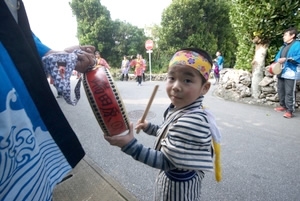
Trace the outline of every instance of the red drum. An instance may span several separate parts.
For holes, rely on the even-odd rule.
[[[100,67],[92,70],[84,74],[83,82],[84,88],[88,98],[90,105],[99,124],[101,128],[105,135],[111,136],[120,134],[129,129],[129,124],[126,111],[118,90],[108,69],[104,67]]]
[[[272,74],[277,75],[281,73],[282,71],[282,66],[279,62],[275,62],[271,64],[269,68],[269,72]]]

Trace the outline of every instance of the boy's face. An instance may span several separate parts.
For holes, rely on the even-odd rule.
[[[195,69],[191,67],[184,65],[176,65],[174,66],[173,66],[169,69],[167,82],[166,89],[168,96],[175,107],[179,109],[192,103],[198,98],[201,96],[206,94],[210,87],[210,83],[208,82],[202,84],[202,79],[200,73]]]

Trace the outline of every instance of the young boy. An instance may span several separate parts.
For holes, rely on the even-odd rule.
[[[120,146],[121,150],[135,159],[150,166],[161,170],[156,180],[155,195],[155,200],[169,200],[175,201],[200,200],[201,186],[201,182],[204,176],[204,171],[213,171],[212,136],[210,129],[211,124],[208,116],[202,107],[203,96],[208,92],[210,85],[208,81],[213,59],[204,51],[199,49],[184,49],[175,53],[171,60],[169,65],[168,76],[166,91],[171,101],[171,103],[164,115],[164,121],[161,126],[154,125],[146,121],[144,123],[138,122],[136,129],[143,129],[147,134],[157,136],[157,138],[154,149],[148,148],[138,143],[133,134],[133,123],[130,124],[130,130],[128,134],[124,136],[105,136],[105,138],[111,145]]]

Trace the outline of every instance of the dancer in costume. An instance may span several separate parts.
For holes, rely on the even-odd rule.
[[[141,86],[142,78],[142,74],[144,66],[144,63],[142,59],[141,59],[139,54],[138,54],[136,59],[132,60],[130,64],[130,66],[134,67],[135,69],[135,74],[137,78],[138,86]]]
[[[121,73],[122,71],[121,80],[122,82],[124,79],[124,77],[127,82],[128,80],[128,75],[130,68],[130,61],[126,58],[128,57],[124,56],[121,64]]]
[[[103,66],[108,69],[110,69],[110,67],[106,60],[103,58],[101,56],[99,51],[97,51],[95,52],[96,60],[96,67],[98,68],[102,66]]]
[[[83,157],[85,153],[73,130],[68,123],[55,98],[50,88],[41,60],[42,57],[55,52],[43,44],[31,31],[22,0],[13,0],[11,1],[0,1],[0,78],[0,168],[0,201],[23,200],[52,200],[52,193],[55,185],[61,181],[65,176]],[[90,54],[83,52],[78,58],[76,70],[84,72],[90,64]],[[94,47],[88,47],[93,51]]]
[[[208,81],[210,72],[212,65],[212,60],[208,53],[202,50],[201,49],[183,49],[175,53],[169,64],[168,77],[166,88],[171,104],[164,114],[164,122],[158,126],[146,121],[144,122],[139,121],[135,129],[142,129],[146,133],[157,137],[154,149],[151,149],[139,143],[133,134],[133,123],[130,124],[130,130],[127,135],[119,136],[105,136],[105,139],[112,145],[120,147],[123,152],[133,157],[134,159],[160,170],[159,174],[156,180],[155,193],[155,201],[200,201],[201,187],[205,172],[214,171],[213,158],[213,146],[216,154],[215,169],[217,182],[221,180],[220,153],[220,134],[213,116],[207,110],[203,108],[202,102],[211,85]]]
[[[145,76],[145,72],[147,68],[147,64],[145,58],[144,60],[141,54],[140,57],[140,58],[143,62],[142,75],[143,82],[147,81],[146,80]]]

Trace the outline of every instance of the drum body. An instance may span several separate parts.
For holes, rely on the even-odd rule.
[[[277,75],[281,73],[282,71],[282,64],[279,63],[279,62],[275,62],[271,64],[269,68],[269,72],[272,74]]]
[[[109,70],[104,67],[100,67],[92,70],[84,74],[83,82],[85,91],[91,107],[98,122],[101,128],[105,135],[111,136],[120,134],[124,132],[129,129],[129,124],[126,110],[123,103]]]

